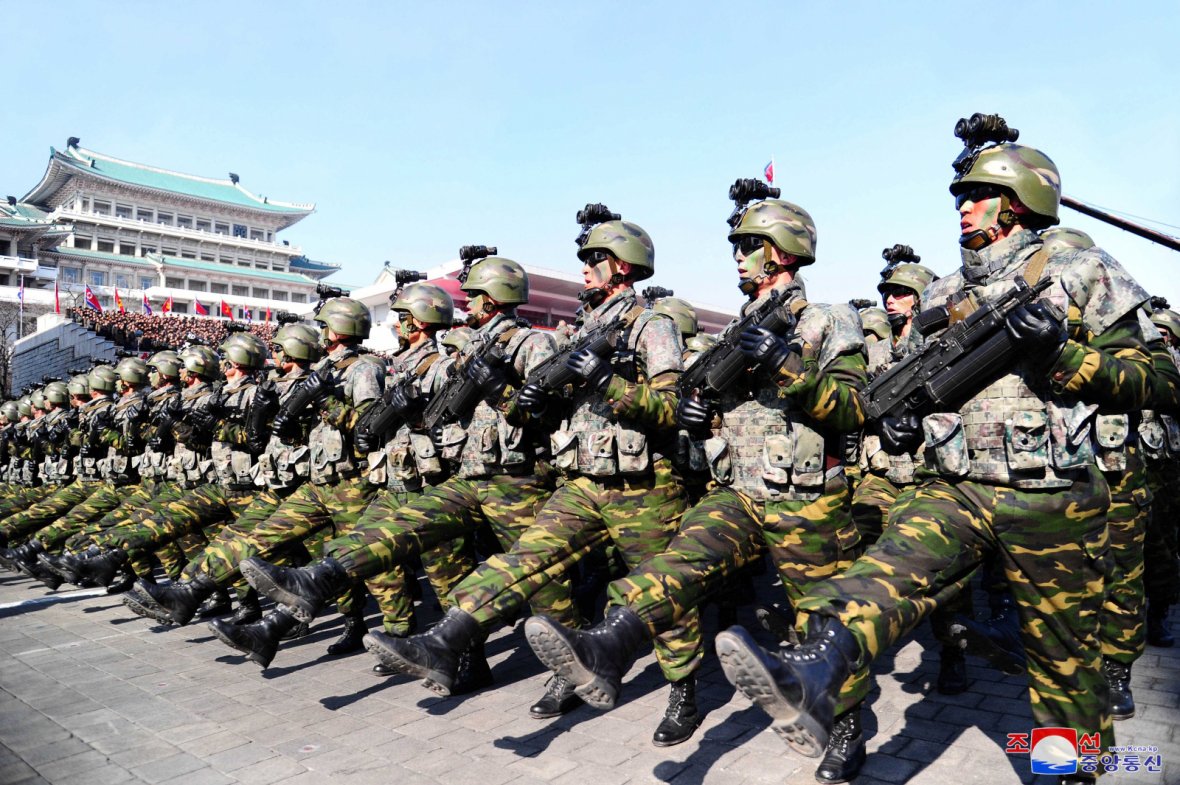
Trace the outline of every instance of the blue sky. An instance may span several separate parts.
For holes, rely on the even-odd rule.
[[[0,0],[6,34],[0,189],[21,197],[42,175],[50,147],[78,135],[85,147],[137,161],[215,177],[234,170],[254,193],[317,204],[317,212],[283,235],[316,258],[342,263],[341,283],[368,284],[388,258],[397,266],[426,268],[453,257],[461,244],[493,244],[520,262],[575,270],[573,213],[587,201],[600,201],[650,230],[657,248],[657,282],[695,300],[734,307],[740,300],[726,236],[727,188],[737,176],[757,176],[773,154],[784,196],[811,211],[818,227],[818,263],[806,272],[812,301],[874,295],[882,247],[907,242],[940,274],[958,266],[958,222],[947,187],[960,143],[951,134],[956,119],[977,111],[998,112],[1058,163],[1067,195],[1180,226],[1180,65],[1175,38],[1180,9],[1175,3],[1032,3],[1017,4],[827,3],[348,3],[19,3]],[[1180,304],[1180,255],[1066,210],[1062,223],[1088,231],[1149,288]]]

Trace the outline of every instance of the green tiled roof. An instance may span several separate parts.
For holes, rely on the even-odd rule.
[[[216,179],[184,174],[121,160],[76,147],[70,147],[63,151],[51,150],[51,156],[66,166],[132,185],[188,195],[192,197],[278,213],[306,214],[314,211],[314,205],[282,202],[259,197],[228,179]]]
[[[51,252],[57,255],[87,260],[127,264],[135,266],[152,267],[156,266],[149,259],[132,256],[86,249],[70,248],[59,248]]]
[[[300,274],[266,270],[262,270],[252,267],[246,267],[167,256],[162,258],[166,266],[200,270],[214,273],[243,275],[257,278],[313,285],[315,281],[307,276]]]
[[[307,269],[317,271],[335,271],[340,269],[340,265],[308,259],[305,255],[290,258],[290,263],[291,267],[301,269]]]

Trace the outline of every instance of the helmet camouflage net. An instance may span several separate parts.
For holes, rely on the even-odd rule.
[[[1060,220],[1058,216],[1061,190],[1060,176],[1056,166],[1048,156],[1034,148],[1012,143],[1004,143],[982,149],[966,173],[955,177],[950,186],[951,193],[957,196],[979,185],[988,184],[1006,189],[1040,219],[1031,223],[1026,219],[1024,223],[1035,228],[1054,225]]]
[[[419,321],[429,325],[446,326],[452,324],[454,313],[454,304],[449,294],[439,286],[427,283],[411,283],[403,288],[391,306],[391,310],[408,313]]]
[[[99,365],[90,371],[88,375],[88,383],[91,391],[97,391],[111,393],[115,392],[118,376],[114,369],[106,365]]]
[[[814,264],[817,237],[814,221],[808,212],[795,204],[782,200],[771,199],[752,204],[747,208],[738,224],[729,235],[729,242],[736,242],[743,237],[753,235],[768,240],[783,253],[798,257],[800,266]]]
[[[629,263],[633,269],[632,280],[641,280],[649,278],[654,274],[654,245],[648,233],[636,224],[621,220],[611,220],[594,226],[583,245],[578,251],[578,258],[585,261],[593,251],[606,251],[619,260]]]
[[[477,261],[470,268],[465,281],[461,287],[462,291],[471,294],[483,293],[498,303],[505,305],[516,305],[529,302],[529,286],[527,274],[519,263],[507,258],[492,256]]]
[[[257,336],[252,333],[233,333],[220,345],[219,350],[224,358],[248,370],[258,370],[264,367],[269,353],[266,344]]]
[[[362,302],[346,297],[330,298],[314,317],[314,321],[325,326],[337,335],[362,339],[369,337],[371,326],[371,315],[368,308]]]
[[[317,360],[322,356],[322,352],[316,331],[306,325],[300,324],[288,324],[279,329],[272,340],[272,345],[278,348],[289,359],[298,361],[309,362]]]
[[[651,309],[656,313],[660,313],[669,316],[675,321],[682,336],[686,338],[693,336],[700,330],[696,312],[692,305],[683,299],[672,297],[665,297],[658,299]]]
[[[1091,236],[1080,230],[1067,227],[1054,227],[1043,231],[1040,235],[1044,248],[1048,253],[1053,254],[1066,250],[1084,250],[1092,248],[1095,244]]]
[[[141,359],[137,357],[125,357],[115,367],[115,371],[118,376],[125,384],[135,386],[142,385],[147,382],[149,369],[146,363]]]
[[[219,378],[220,374],[220,361],[216,353],[210,347],[198,345],[186,348],[178,355],[182,368],[189,373],[209,381]]]

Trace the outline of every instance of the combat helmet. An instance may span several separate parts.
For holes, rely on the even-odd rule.
[[[883,308],[871,307],[859,311],[864,337],[874,336],[876,340],[884,340],[891,339],[892,332],[887,313]]]
[[[718,338],[714,335],[709,333],[699,332],[686,340],[685,345],[687,350],[699,353],[706,351],[714,346],[718,343]]]
[[[1067,227],[1055,227],[1044,230],[1040,234],[1044,250],[1050,254],[1054,254],[1067,250],[1084,250],[1093,248],[1095,244],[1091,236],[1080,230]]]
[[[314,315],[314,321],[326,327],[338,335],[360,339],[369,338],[371,326],[371,315],[368,308],[357,300],[346,297],[336,297],[327,300],[321,309]]]
[[[462,352],[463,350],[471,340],[473,333],[473,329],[463,326],[449,329],[441,342],[442,346],[451,348],[458,352]]]
[[[70,395],[84,398],[88,397],[90,390],[88,376],[87,374],[77,374],[70,378],[67,385]]]
[[[652,308],[654,312],[669,316],[675,321],[682,336],[686,339],[697,334],[700,330],[696,312],[692,305],[683,299],[672,297],[663,297],[656,301]]]
[[[402,288],[391,306],[391,310],[408,313],[416,319],[424,323],[439,326],[448,326],[453,322],[454,308],[453,300],[447,292],[437,285],[426,283],[411,283]]]
[[[46,399],[51,403],[65,407],[69,405],[70,396],[70,392],[66,383],[62,381],[55,381],[50,383],[45,387],[44,394]]]
[[[15,401],[6,401],[0,408],[0,414],[10,423],[18,422],[20,418],[19,404]]]
[[[216,354],[211,348],[201,345],[194,345],[186,348],[179,353],[178,358],[184,371],[208,381],[216,380],[220,375],[220,361]]]
[[[1173,310],[1166,308],[1160,308],[1152,311],[1150,315],[1150,320],[1158,328],[1171,334],[1173,341],[1180,342],[1180,314]]]
[[[307,325],[297,323],[284,325],[277,331],[272,339],[272,345],[290,359],[305,362],[312,362],[321,358],[322,352],[316,331]]]
[[[123,383],[129,386],[141,386],[148,381],[149,368],[143,360],[137,357],[125,357],[118,362],[114,369],[117,376]]]
[[[146,362],[149,368],[154,370],[164,377],[172,379],[178,378],[180,373],[181,362],[177,353],[172,350],[166,350],[154,353]]]
[[[503,257],[491,256],[478,260],[472,264],[460,289],[470,295],[482,293],[501,305],[516,305],[527,303],[529,298],[529,284],[527,274],[519,263]]]
[[[877,288],[882,295],[889,287],[904,287],[914,292],[920,301],[921,295],[929,284],[938,278],[934,271],[920,264],[912,263],[902,263],[888,269],[883,276]]]
[[[98,365],[90,371],[87,377],[89,387],[91,391],[96,391],[110,393],[114,393],[117,385],[118,375],[112,367],[108,365]]]
[[[252,333],[232,333],[218,348],[223,358],[248,370],[258,370],[264,367],[269,353],[266,344],[257,336]]]
[[[738,243],[743,237],[756,236],[769,241],[782,252],[797,257],[799,266],[814,264],[817,238],[814,221],[808,212],[795,204],[783,200],[769,199],[750,205],[742,215],[741,220],[728,236],[730,243]]]
[[[578,258],[587,263],[595,251],[606,251],[619,260],[629,263],[633,269],[632,278],[637,281],[649,278],[654,274],[654,245],[648,233],[636,224],[622,220],[611,220],[595,225],[578,251]]]
[[[43,411],[47,410],[47,403],[44,394],[44,388],[39,388],[31,392],[29,396],[31,405],[36,409]]]

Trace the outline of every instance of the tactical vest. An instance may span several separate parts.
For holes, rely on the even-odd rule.
[[[119,432],[123,447],[111,445],[106,458],[99,460],[99,471],[104,480],[119,485],[131,484],[139,481],[138,468],[140,452],[137,443],[141,434],[136,432],[142,425],[141,421],[146,407],[146,395],[142,392],[138,391],[121,397],[114,404],[114,428]]]
[[[359,476],[366,467],[366,461],[359,460],[354,454],[351,431],[345,433],[320,419],[307,437],[310,450],[310,482],[318,485],[329,484]],[[315,368],[320,374],[330,376],[328,383],[335,389],[336,397],[349,405],[355,406],[359,402],[354,399],[356,382],[362,375],[374,372],[373,362],[358,355],[354,349],[335,359],[326,356]],[[380,395],[381,390],[379,381],[376,393]],[[384,373],[382,369],[379,377],[383,379]]]
[[[196,449],[177,440],[169,467],[169,479],[179,484],[181,488],[190,489],[213,481],[216,475],[212,460],[205,448]],[[180,394],[182,407],[187,410],[208,405],[208,399],[214,390],[204,381],[185,389]]]
[[[446,467],[430,435],[414,431],[407,423],[402,423],[383,448],[369,454],[369,482],[397,493],[419,491],[427,484],[436,484],[446,477]],[[440,387],[445,376],[442,358],[434,341],[430,340],[403,359],[395,358],[400,367],[395,370],[391,378],[390,386],[399,385],[408,380],[416,387],[420,395],[429,397]]]
[[[893,455],[883,450],[879,435],[865,431],[861,440],[858,464],[862,471],[885,477],[895,485],[907,485],[915,482],[917,467],[921,459],[912,454]],[[890,344],[890,339],[867,344],[868,362],[867,364],[870,378],[883,372],[895,362],[905,355],[909,342],[895,350]]]
[[[295,488],[310,476],[310,448],[304,443],[289,444],[276,435],[272,434],[265,450],[258,458],[255,468],[255,484],[275,490],[287,490]],[[294,372],[273,381],[278,392],[280,405],[290,394],[295,385],[310,375],[307,369],[299,369]]]
[[[89,420],[99,412],[109,407],[113,407],[114,403],[110,397],[104,396],[86,402],[80,409],[80,418],[79,427],[84,445],[89,436],[90,429]],[[74,473],[77,478],[85,483],[102,481],[100,459],[80,454],[75,459]]]
[[[149,446],[145,446],[144,450],[139,457],[133,460],[133,464],[143,480],[162,481],[167,475],[171,452],[166,451],[162,452],[154,450]],[[162,408],[170,404],[172,400],[180,394],[176,387],[170,386],[153,390],[147,395],[145,402],[149,408],[148,418],[149,422],[155,419]]]
[[[248,489],[254,487],[255,474],[254,466],[255,462],[252,454],[240,446],[217,440],[213,440],[210,450],[217,482],[231,489],[238,490]],[[256,390],[256,385],[253,379],[246,375],[223,387],[225,418],[239,426],[244,426],[245,416],[253,401]]]

